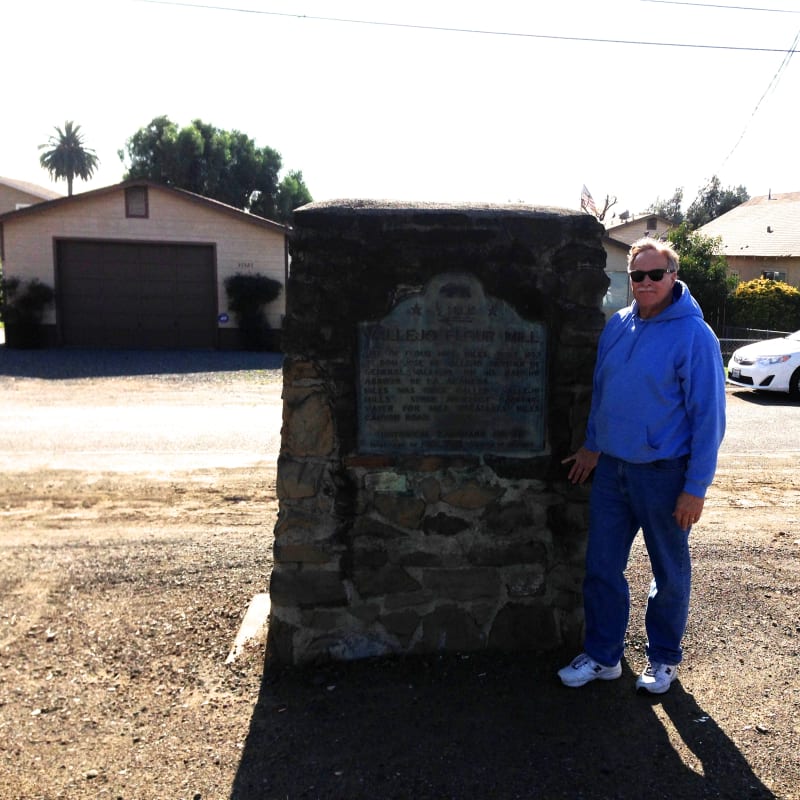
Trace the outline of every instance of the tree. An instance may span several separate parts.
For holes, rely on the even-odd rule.
[[[744,186],[722,188],[718,177],[714,175],[705,187],[700,190],[696,198],[686,211],[686,220],[692,230],[696,229],[727,212],[749,199],[749,194]]]
[[[602,210],[599,210],[597,214],[597,219],[602,222],[605,218],[606,215],[612,206],[614,206],[617,202],[616,196],[612,196],[607,194],[604,201]]]
[[[129,165],[125,179],[147,179],[190,191],[256,214],[281,221],[288,221],[292,209],[312,199],[299,171],[289,172],[282,182],[278,180],[283,161],[277,151],[269,147],[257,147],[254,141],[243,132],[221,130],[199,119],[181,129],[165,115],[153,119],[149,124],[135,133],[126,143]],[[118,156],[125,162],[126,152],[120,149]]]
[[[682,210],[683,198],[683,187],[678,187],[671,198],[667,200],[663,200],[659,197],[648,209],[648,211],[659,215],[669,220],[672,225],[679,226],[684,220],[684,215]]]
[[[312,197],[304,183],[301,171],[290,171],[282,180],[278,188],[277,197],[277,214],[279,219],[288,220],[293,210],[312,201]]]
[[[99,164],[99,160],[94,150],[85,146],[83,136],[80,131],[80,125],[76,125],[71,121],[66,121],[62,132],[61,128],[55,127],[57,135],[51,136],[47,143],[39,145],[39,149],[50,148],[40,156],[40,165],[47,170],[55,180],[66,178],[69,196],[73,195],[73,179],[78,177],[85,181],[89,180]]]
[[[690,229],[686,221],[668,232],[667,237],[680,257],[679,277],[690,287],[691,292],[703,311],[705,319],[716,330],[720,332],[725,322],[725,311],[727,299],[735,282],[727,276],[727,263],[725,257],[720,252],[720,239],[708,237]]]

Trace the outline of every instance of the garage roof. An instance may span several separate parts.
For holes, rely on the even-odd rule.
[[[61,197],[0,215],[0,223],[9,219],[38,214],[45,214],[56,208],[61,208],[68,204],[78,204],[89,198],[96,198],[135,186],[146,186],[156,190],[171,193],[191,202],[201,204],[223,214],[234,216],[238,219],[262,227],[270,228],[285,234],[287,226],[260,216],[248,213],[226,204],[191,192],[155,182],[146,180],[132,180],[97,189],[79,193],[68,197]]]

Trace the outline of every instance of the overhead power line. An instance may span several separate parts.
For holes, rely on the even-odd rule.
[[[745,125],[740,136],[720,166],[718,173],[722,169],[737,149],[744,138],[746,134],[750,124],[760,109],[762,104],[769,94],[776,89],[778,83],[800,41],[800,29],[795,37],[790,49],[786,53],[783,60],[775,74],[753,110],[749,119]]]
[[[755,47],[634,40],[527,33],[519,32],[428,25],[312,15],[220,6],[171,0],[135,0],[144,3],[250,14],[347,24],[465,34],[499,36],[573,42],[700,49],[772,53],[776,52],[787,53],[784,48]]]
[[[739,10],[763,12],[774,13],[790,13],[795,14],[800,13],[799,9],[780,9],[759,7],[743,6],[724,4],[689,2],[682,0],[641,0],[644,2],[678,5],[683,5],[704,8],[719,8],[727,10]]]

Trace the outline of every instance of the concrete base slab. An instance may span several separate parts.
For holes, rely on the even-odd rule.
[[[224,663],[232,663],[241,653],[246,643],[252,640],[265,639],[267,624],[271,606],[269,593],[259,593],[252,598],[242,622],[232,647]]]

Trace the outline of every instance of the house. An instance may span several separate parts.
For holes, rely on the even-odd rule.
[[[672,225],[668,219],[657,214],[645,214],[632,219],[627,212],[615,218],[624,220],[606,228],[603,244],[606,254],[606,273],[611,281],[603,302],[603,309],[607,320],[620,309],[629,305],[632,300],[627,272],[627,256],[631,245],[639,239],[647,237],[664,238]]]
[[[195,194],[148,181],[130,181],[0,214],[0,251],[5,277],[35,278],[56,289],[56,303],[44,319],[48,345],[150,348],[237,348],[239,338],[223,284],[226,278],[237,273],[266,275],[286,286],[287,261],[286,226]],[[265,309],[271,329],[280,329],[286,301],[283,294]]]
[[[629,306],[632,300],[627,270],[627,258],[630,247],[628,243],[620,241],[609,236],[605,236],[603,240],[603,246],[606,252],[606,273],[610,281],[606,294],[603,300],[603,310],[607,320],[623,307]]]
[[[608,236],[629,246],[640,238],[649,237],[660,239],[665,237],[667,233],[673,226],[669,219],[660,215],[652,213],[643,214],[632,218],[626,211],[618,217],[612,217],[612,221],[605,230]],[[614,224],[613,220],[620,220]]]
[[[729,274],[741,281],[765,278],[780,280],[800,288],[800,191],[754,197],[708,223],[698,229],[702,235],[721,239],[721,251],[727,259]]]
[[[59,198],[61,194],[55,191],[26,182],[8,178],[0,177],[0,214],[20,209],[38,203]]]

